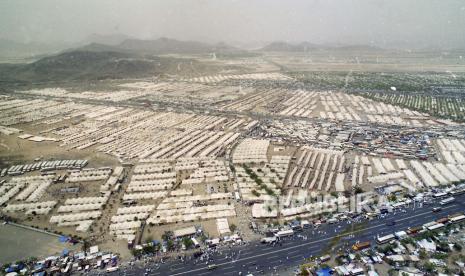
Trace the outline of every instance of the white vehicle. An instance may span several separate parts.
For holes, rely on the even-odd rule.
[[[195,248],[196,246],[196,248],[200,247],[200,245],[198,241],[194,238],[191,238],[192,241]]]
[[[437,222],[433,221],[431,222],[429,222],[422,225],[423,229],[427,229],[432,226],[437,224]]]
[[[433,194],[433,198],[442,198],[447,196],[447,193],[443,192],[438,192],[440,193]]]
[[[291,230],[285,230],[279,231],[274,235],[278,238],[287,237],[294,235],[294,231],[290,229]]]
[[[426,228],[429,230],[432,231],[443,228],[445,225],[441,223],[437,223],[437,224],[432,225]]]
[[[327,221],[329,224],[333,224],[338,222],[339,220],[336,218],[330,218],[332,219],[328,219]]]
[[[266,237],[261,239],[261,242],[264,243],[272,243],[277,241],[277,237],[275,236],[273,237]]]
[[[113,266],[115,267],[110,267],[106,269],[107,274],[108,273],[117,271],[119,269],[118,266]]]
[[[395,239],[395,236],[392,234],[391,234],[384,236],[380,237],[379,236],[376,240],[378,244],[384,244],[389,242]]]
[[[301,227],[305,229],[305,228],[309,228],[311,226],[309,221],[307,220],[302,220],[301,223]]]
[[[453,223],[457,223],[462,221],[465,220],[465,215],[460,215],[458,216],[457,216],[450,218],[450,222]]]
[[[397,231],[399,232],[395,232],[394,234],[396,238],[400,240],[401,239],[403,239],[407,237],[408,236],[407,232],[403,231]]]
[[[446,205],[451,203],[455,201],[455,198],[453,197],[449,197],[440,201],[440,205]]]

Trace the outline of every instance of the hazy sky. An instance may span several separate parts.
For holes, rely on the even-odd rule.
[[[465,0],[279,0],[168,0],[162,1],[148,0],[0,0],[0,38],[4,38],[22,41],[32,41],[75,42],[84,40],[91,34],[123,34],[138,38],[155,38],[163,36],[185,40],[196,40],[214,42],[265,42],[277,40],[294,41],[309,41],[315,43],[371,44],[393,47],[397,46],[410,47],[437,46],[465,48]]]

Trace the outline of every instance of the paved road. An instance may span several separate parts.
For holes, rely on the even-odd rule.
[[[357,241],[372,241],[373,246],[377,235],[382,236],[411,227],[418,226],[445,216],[465,211],[465,195],[456,196],[456,202],[443,207],[441,212],[433,213],[431,208],[439,206],[435,203],[421,207],[410,206],[403,211],[392,213],[383,218],[369,220],[364,220],[358,224],[349,223],[344,221],[337,224],[325,225],[317,229],[307,229],[284,241],[282,245],[272,246],[254,242],[244,246],[223,249],[219,252],[212,253],[207,266],[206,261],[200,262],[192,259],[182,262],[178,260],[168,262],[157,267],[151,262],[145,268],[131,267],[117,273],[121,275],[143,275],[146,268],[151,268],[149,275],[233,275],[252,273],[256,275],[261,273],[274,274],[290,267],[294,267],[303,262],[304,258],[311,256],[317,256],[324,253],[334,253],[328,248],[330,243],[341,246],[345,244],[350,246]],[[395,225],[387,227],[386,223],[393,220],[397,221]],[[217,268],[213,270],[208,270],[209,264],[216,264]]]

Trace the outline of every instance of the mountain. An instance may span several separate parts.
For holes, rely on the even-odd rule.
[[[149,77],[158,76],[166,74],[189,75],[201,73],[217,73],[220,69],[215,66],[206,64],[190,59],[167,57],[148,56],[128,53],[109,51],[89,51],[75,50],[43,58],[35,62],[26,64],[0,64],[0,84],[27,83],[57,81],[80,80],[94,80]]]
[[[117,45],[128,39],[132,38],[128,36],[123,34],[94,34],[96,33],[89,35],[83,42],[83,44],[93,44],[91,43],[110,45]]]
[[[67,52],[79,51],[100,52],[116,52],[129,54],[131,51],[119,48],[118,46],[105,44],[97,43],[90,43],[77,48],[68,49],[63,52]]]
[[[73,51],[77,50],[98,52],[101,51],[112,51],[117,52],[138,54],[155,55],[179,54],[181,55],[204,54],[210,54],[215,53],[216,57],[219,58],[246,57],[257,56],[258,53],[251,52],[234,47],[224,43],[210,44],[193,41],[182,41],[166,38],[161,38],[154,40],[150,40],[128,39],[117,45],[112,45],[97,43],[92,43],[70,50]]]
[[[258,54],[238,49],[223,43],[219,43],[215,45],[192,41],[181,41],[165,38],[155,40],[148,40],[126,39],[118,45],[111,45],[94,42],[77,48],[69,49],[57,54],[47,56],[30,63],[6,64],[0,64],[0,85],[11,85],[50,82],[83,81],[109,79],[134,78],[140,78],[164,75],[198,76],[200,74],[214,74],[220,72],[223,68],[213,63],[203,62],[190,58],[182,58],[163,55],[168,54],[208,54],[215,53],[217,57],[225,56],[232,57],[256,55]],[[233,69],[239,69],[236,65]]]
[[[76,48],[67,50],[69,51],[88,51],[97,52],[108,51],[137,54],[156,55],[179,54],[183,55],[202,54],[210,54],[215,53],[216,57],[220,58],[225,57],[245,57],[256,56],[259,54],[233,47],[225,43],[210,44],[193,41],[182,41],[166,38],[162,38],[153,40],[127,39],[117,45],[111,45],[99,43],[92,43]]]
[[[221,43],[214,45],[209,44],[200,42],[192,41],[182,41],[173,39],[165,38],[158,38],[160,39],[152,40],[127,39],[117,46],[118,48],[131,51],[140,53],[161,54],[201,54],[217,52],[235,52],[240,50],[231,46]]]

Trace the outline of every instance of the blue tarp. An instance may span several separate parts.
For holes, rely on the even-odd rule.
[[[332,271],[331,268],[323,268],[317,271],[316,272],[317,275],[320,276],[330,276]]]
[[[68,237],[64,236],[60,236],[59,239],[59,241],[63,243],[68,241],[70,239]]]

